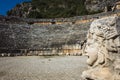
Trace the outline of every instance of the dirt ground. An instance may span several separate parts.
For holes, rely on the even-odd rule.
[[[50,56],[52,57],[46,56],[47,57],[41,56],[22,56],[20,57],[1,57],[0,60],[0,80],[81,80],[81,77],[82,71],[86,69],[87,68],[86,61],[86,57],[80,56]]]

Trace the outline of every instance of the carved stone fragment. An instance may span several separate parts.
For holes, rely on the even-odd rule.
[[[93,21],[91,25],[87,35],[87,39],[86,46],[84,50],[85,53],[84,53],[87,57],[88,55],[87,63],[89,66],[88,70],[84,71],[82,75],[83,79],[90,80],[120,80],[120,21],[119,17],[115,16],[110,16],[112,17],[108,17],[100,19]]]

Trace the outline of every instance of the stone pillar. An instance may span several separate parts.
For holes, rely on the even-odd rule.
[[[87,63],[89,67],[88,66],[88,70],[87,70],[82,73],[82,77],[87,80],[120,80],[120,50],[119,52],[120,48],[120,19],[116,16],[112,16],[110,17],[104,18],[93,21],[88,32],[87,36],[87,40],[86,45],[84,51],[86,56],[88,56]]]

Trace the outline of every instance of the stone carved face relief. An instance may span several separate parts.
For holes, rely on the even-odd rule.
[[[90,30],[87,36],[87,40],[85,50],[85,55],[88,56],[87,64],[90,66],[93,66],[99,64],[98,60],[99,56],[97,56],[101,54],[99,53],[101,49],[100,48],[103,41],[103,38],[98,36],[94,33],[91,33]],[[102,59],[102,61],[103,61],[103,60]]]
[[[96,39],[94,39],[95,35],[89,32],[87,36],[88,40],[87,38],[86,48],[85,46],[85,52],[86,54],[84,55],[88,56],[87,64],[90,66],[94,66],[92,65],[96,62],[98,55],[97,57],[97,53],[99,49],[99,47],[98,49],[99,45],[96,41]]]
[[[97,20],[92,23],[90,27],[89,31],[87,35],[87,39],[86,46],[84,50],[84,51],[88,57],[87,64],[93,67],[94,67],[99,65],[100,66],[104,65],[103,66],[107,65],[109,59],[110,60],[113,58],[109,56],[109,51],[108,51],[109,49],[112,50],[114,49],[111,47],[109,47],[114,45],[113,41],[109,42],[109,38],[111,38],[115,36],[116,34],[117,36],[117,32],[114,30],[116,30],[114,26],[115,26],[114,23],[116,22],[106,19],[104,20],[106,21],[101,20]]]
[[[89,32],[88,32],[87,36],[87,40],[85,44],[86,44],[84,48],[84,51],[88,57],[88,58],[87,62],[90,67],[89,68],[89,69],[83,72],[82,77],[87,80],[115,80],[120,79],[119,74],[118,75],[119,70],[117,70],[116,65],[117,67],[119,63],[115,61],[120,59],[119,58],[119,57],[117,53],[119,53],[119,49],[118,47],[120,43],[119,42],[118,32],[119,30],[118,31],[116,30],[118,26],[119,25],[116,25],[117,18],[115,17],[107,17],[105,18],[104,18],[93,21],[91,25],[90,26]],[[115,78],[115,79],[112,78],[116,77]]]

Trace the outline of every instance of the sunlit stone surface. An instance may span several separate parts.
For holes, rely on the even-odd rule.
[[[91,25],[87,35],[87,39],[86,46],[84,50],[85,53],[84,53],[87,57],[88,55],[87,63],[89,66],[88,70],[84,71],[82,75],[83,78],[89,80],[120,80],[120,19],[116,16],[110,16],[112,17],[108,17],[100,19],[93,21]]]

